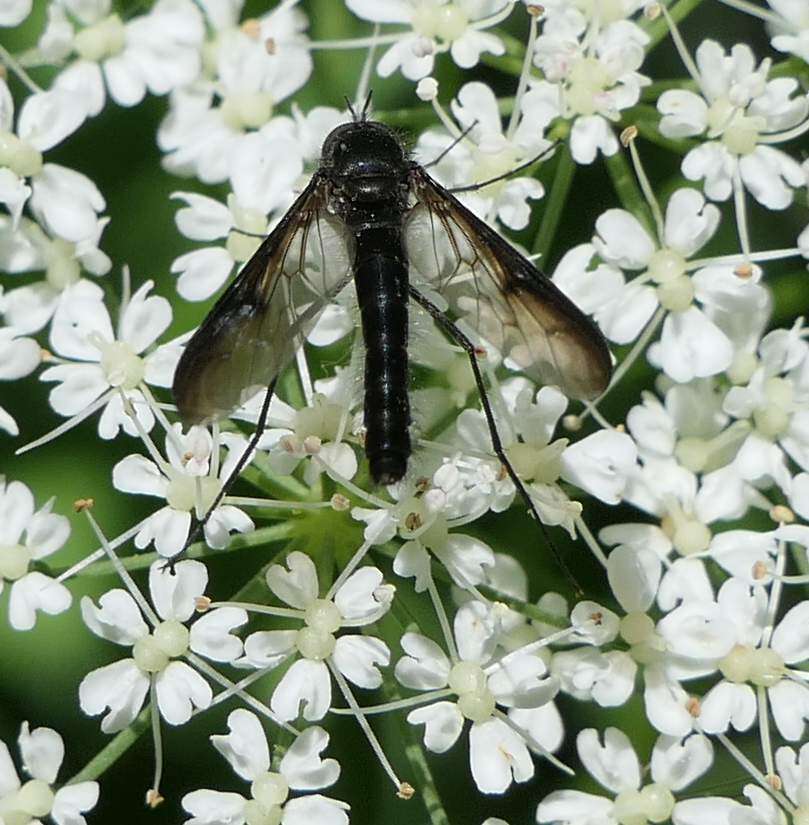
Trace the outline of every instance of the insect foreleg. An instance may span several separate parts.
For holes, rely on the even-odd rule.
[[[460,187],[449,188],[448,191],[454,194],[466,192],[476,191],[489,185],[511,177],[517,173],[526,169],[541,160],[556,148],[557,144],[555,141],[553,144],[534,157],[520,164],[508,171],[486,180]]]
[[[195,519],[196,522],[183,548],[176,554],[167,560],[167,564],[172,571],[175,563],[187,553],[189,547],[201,538],[205,526],[212,514],[221,503],[252,456],[264,432],[277,379],[274,379],[268,386],[257,420],[255,430],[242,454],[205,513],[202,519]]]

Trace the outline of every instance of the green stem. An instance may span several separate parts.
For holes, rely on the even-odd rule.
[[[568,144],[564,142],[559,152],[557,164],[550,192],[544,206],[542,219],[531,250],[540,255],[540,262],[546,259],[562,216],[563,208],[573,181],[576,169],[576,165],[572,158]]]
[[[506,74],[510,74],[519,77],[523,70],[526,48],[525,42],[500,30],[496,30],[496,34],[504,43],[506,50],[505,55],[497,56],[487,53],[481,54],[481,62]]]
[[[240,477],[245,479],[253,486],[271,496],[282,498],[286,496],[298,500],[310,500],[312,496],[312,490],[292,476],[279,476],[271,468],[268,455],[263,453],[256,453],[251,462],[242,472]]]
[[[809,81],[809,66],[802,59],[795,57],[791,57],[772,66],[768,74],[768,79],[783,77],[795,77],[805,87]]]
[[[70,785],[86,781],[95,780],[107,771],[150,727],[151,706],[147,705],[129,726],[120,732],[75,775],[64,784]]]
[[[519,77],[521,73],[523,64],[522,58],[513,57],[508,55],[496,56],[489,53],[485,53],[481,55],[481,63],[492,68],[507,74]]]
[[[420,794],[429,817],[431,825],[449,825],[449,819],[442,802],[423,748],[414,735],[413,728],[403,717],[399,717],[398,722],[402,738],[406,742],[405,749],[405,755],[412,769],[414,778],[414,786]]]

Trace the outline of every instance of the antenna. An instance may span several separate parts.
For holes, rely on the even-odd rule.
[[[362,109],[360,116],[360,121],[365,121],[369,113],[373,91],[374,90],[369,90],[369,91]]]

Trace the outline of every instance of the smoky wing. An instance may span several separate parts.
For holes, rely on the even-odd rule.
[[[428,175],[421,167],[414,166],[411,175],[411,190],[416,202],[408,214],[405,235],[411,266],[449,300],[454,312],[531,377],[543,384],[556,384],[567,396],[578,399],[594,399],[607,387],[611,372],[611,359],[606,343],[597,326],[523,256]]]
[[[290,361],[324,308],[351,279],[352,235],[345,230],[345,224],[326,211],[326,182],[317,174],[217,302],[189,342],[178,364],[172,391],[185,424],[205,423],[227,415],[273,381]]]

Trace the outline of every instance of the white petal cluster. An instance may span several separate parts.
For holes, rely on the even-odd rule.
[[[309,722],[323,718],[332,703],[332,671],[336,671],[354,684],[367,689],[379,687],[383,682],[379,667],[389,664],[391,654],[385,642],[370,635],[337,634],[342,629],[368,625],[380,619],[389,609],[394,590],[392,586],[384,584],[381,571],[373,567],[362,567],[351,574],[329,598],[320,598],[317,572],[310,557],[297,551],[289,554],[285,567],[273,564],[267,572],[267,584],[276,597],[293,609],[303,623],[297,630],[260,631],[250,634],[245,642],[245,658],[252,667],[275,667],[287,660],[294,660],[273,692],[270,703],[272,709],[282,720],[293,720],[301,716]]]
[[[242,655],[243,643],[231,633],[247,621],[246,611],[232,607],[223,607],[198,618],[189,628],[186,624],[196,611],[196,599],[203,595],[208,581],[208,570],[202,563],[190,560],[177,562],[173,574],[167,572],[165,562],[157,560],[149,570],[149,585],[153,610],[144,616],[143,609],[125,589],[113,589],[103,594],[96,605],[88,596],[81,600],[82,617],[92,632],[104,639],[130,649],[131,656],[92,671],[85,676],[78,690],[81,708],[89,715],[105,714],[100,727],[106,732],[115,732],[130,725],[140,711],[151,684],[161,716],[171,725],[181,725],[188,721],[195,709],[206,709],[212,702],[212,687],[195,668],[180,659],[193,652],[217,662],[230,662]]]
[[[58,825],[87,825],[83,815],[94,808],[99,798],[99,784],[94,781],[85,781],[56,786],[56,780],[65,756],[65,747],[63,737],[53,728],[41,727],[31,729],[28,722],[23,721],[18,738],[18,744],[23,769],[29,778],[23,781],[15,768],[9,749],[5,742],[0,741],[0,807],[4,822],[38,822],[46,816]]]
[[[416,81],[428,76],[433,71],[436,55],[448,52],[457,66],[465,70],[476,66],[484,53],[502,55],[506,49],[500,37],[484,30],[503,18],[513,7],[512,0],[504,4],[495,0],[375,0],[347,0],[346,6],[359,17],[377,23],[403,25],[409,27],[381,57],[377,66],[380,77],[388,77],[399,69],[405,78]]]
[[[785,209],[793,200],[793,189],[804,184],[804,175],[798,162],[785,152],[770,145],[778,140],[778,136],[805,122],[809,113],[809,98],[801,93],[794,78],[768,79],[771,60],[767,59],[757,65],[752,50],[745,44],[736,44],[728,53],[715,41],[705,39],[695,52],[700,94],[685,90],[670,90],[662,94],[657,105],[661,114],[660,129],[664,135],[677,138],[701,136],[707,139],[688,153],[682,163],[683,174],[691,181],[703,180],[706,195],[713,200],[726,200],[733,192],[735,175],[759,203],[770,209]]]

